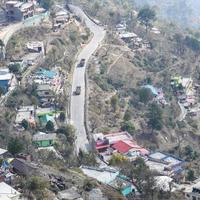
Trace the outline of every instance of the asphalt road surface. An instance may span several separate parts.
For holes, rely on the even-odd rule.
[[[70,5],[69,8],[70,6],[71,11],[82,19],[93,34],[93,37],[89,43],[82,49],[77,58],[76,65],[79,63],[82,58],[86,59],[86,63],[84,67],[80,67],[75,69],[73,76],[72,90],[71,99],[71,123],[75,126],[76,130],[76,146],[77,152],[81,149],[85,151],[88,151],[90,146],[89,147],[89,142],[87,138],[86,132],[84,124],[84,118],[85,90],[85,70],[86,70],[85,66],[86,66],[89,59],[101,43],[104,38],[105,34],[105,31],[103,27],[97,25],[89,19],[81,9],[75,6]],[[79,95],[75,95],[73,94],[76,89],[77,86],[81,86],[81,94]]]

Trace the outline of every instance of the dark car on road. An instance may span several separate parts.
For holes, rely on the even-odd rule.
[[[81,86],[77,86],[75,92],[74,90],[74,95],[80,95],[81,91]]]
[[[81,59],[80,63],[76,66],[78,67],[84,67],[85,63],[85,59]]]

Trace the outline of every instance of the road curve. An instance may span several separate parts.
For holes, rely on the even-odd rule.
[[[74,72],[73,75],[72,90],[71,97],[71,105],[70,109],[71,115],[71,123],[75,126],[76,130],[76,148],[77,152],[81,149],[85,151],[89,151],[89,141],[88,141],[84,123],[85,93],[85,72],[86,70],[85,65],[84,67],[78,68],[76,67]],[[79,63],[82,58],[86,59],[86,66],[88,61],[91,56],[96,50],[104,38],[106,33],[103,27],[101,27],[92,22],[81,9],[73,5],[69,5],[69,7],[71,11],[82,19],[93,34],[93,38],[91,40],[81,51],[78,56],[75,64],[77,65]],[[77,86],[81,86],[81,94],[76,96],[72,94],[76,89]]]

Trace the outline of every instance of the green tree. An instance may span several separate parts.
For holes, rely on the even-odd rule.
[[[142,199],[151,199],[153,200],[154,198],[155,182],[153,173],[151,172],[147,166],[142,158],[138,157],[134,162],[124,162],[124,164],[122,167],[121,173],[127,176],[133,183],[141,194]]]
[[[121,125],[121,129],[122,131],[126,131],[130,133],[131,134],[133,134],[135,132],[135,128],[132,122],[130,121],[124,121]]]
[[[64,122],[66,117],[64,112],[61,112],[59,116],[60,121],[63,122]]]
[[[53,7],[54,3],[54,0],[40,0],[40,2],[39,0],[40,4],[44,9],[49,10]]]
[[[186,35],[185,42],[186,46],[187,46],[192,50],[197,53],[200,53],[200,41],[195,38],[187,36]]]
[[[48,184],[47,182],[42,179],[43,178],[36,176],[34,176],[30,178],[27,182],[27,188],[32,191],[41,190],[45,190],[43,189],[47,188]]]
[[[146,88],[142,88],[138,90],[139,99],[142,103],[146,104],[147,103],[153,99],[153,95],[150,89]]]
[[[154,130],[161,130],[163,125],[162,120],[162,111],[158,104],[154,103],[153,103],[149,105],[148,113],[147,114],[148,121],[148,125],[152,130],[152,134]]]
[[[11,138],[9,142],[8,143],[8,151],[13,155],[15,155],[21,152],[22,152],[22,151],[24,148],[22,141],[17,138]]]
[[[121,166],[125,163],[123,162],[127,162],[128,160],[126,157],[121,154],[117,153],[114,153],[109,161],[109,165],[118,166],[120,167]]]
[[[185,146],[184,151],[186,156],[188,157],[192,157],[193,151],[192,147],[190,145],[186,145],[188,146]]]
[[[126,110],[124,117],[124,121],[127,121],[131,120],[131,116],[132,114],[130,110]]]
[[[15,108],[16,107],[18,103],[16,98],[12,96],[8,97],[8,98],[6,102],[6,107],[13,108]]]
[[[10,72],[14,73],[15,74],[19,73],[20,71],[20,64],[16,63],[17,64],[10,64],[8,67]]]
[[[27,120],[23,119],[21,124],[24,129],[27,130],[29,126],[29,124]]]
[[[52,121],[48,121],[46,125],[46,130],[52,132],[50,131],[54,131],[54,125]]]
[[[57,131],[57,133],[64,134],[66,137],[68,142],[72,144],[74,143],[75,139],[75,129],[73,125],[68,124],[68,125],[60,127]]]
[[[110,101],[111,103],[112,109],[113,107],[114,113],[117,109],[119,101],[118,96],[119,95],[113,95],[115,96],[112,96]]]
[[[32,193],[34,194],[37,200],[42,199],[49,199],[49,197],[47,193],[46,194],[46,189],[50,188],[49,187],[49,183],[40,177],[38,176],[33,176],[27,180],[25,186],[25,187],[29,192],[28,198],[29,197],[30,199],[32,195],[30,194]]]
[[[195,179],[194,171],[190,169],[189,169],[187,173],[187,180],[190,181],[194,181]]]
[[[80,150],[78,154],[78,157],[79,165],[83,165],[96,166],[97,164],[96,155],[94,153],[90,152],[88,153],[81,150]]]
[[[144,7],[146,8],[142,8],[139,12],[137,17],[143,26],[144,25],[146,28],[146,33],[148,30],[148,28],[152,26],[152,22],[156,20],[156,14],[154,10],[148,7]]]

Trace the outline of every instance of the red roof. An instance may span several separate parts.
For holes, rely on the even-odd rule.
[[[145,149],[141,147],[132,141],[128,140],[122,140],[118,142],[111,146],[115,149],[120,153],[128,153],[129,150],[134,149],[140,151],[141,154],[143,155],[148,154],[148,151]]]
[[[101,145],[97,146],[96,144],[96,150],[105,149],[103,148],[107,148],[111,145]]]

